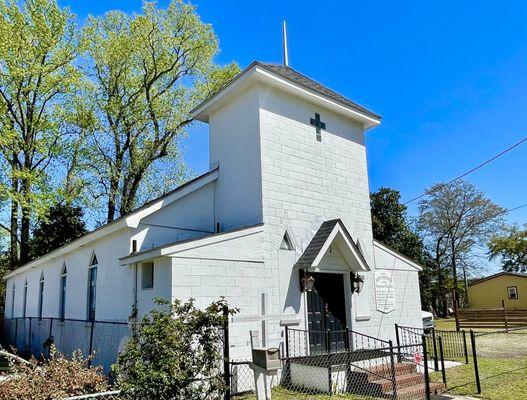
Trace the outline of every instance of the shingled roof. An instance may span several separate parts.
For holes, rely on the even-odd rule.
[[[258,62],[255,63],[298,85],[302,86],[311,91],[316,92],[331,99],[336,102],[372,117],[380,120],[381,116],[363,107],[340,94],[310,78],[287,66],[282,65]]]
[[[367,262],[364,258],[358,247],[340,219],[334,219],[323,222],[322,224],[312,239],[295,265],[296,266],[302,268],[308,268],[312,266],[315,260],[322,250],[329,238],[331,234],[337,225],[341,228],[341,232],[345,235],[347,240],[353,248],[353,252],[359,260],[360,263],[367,266]]]

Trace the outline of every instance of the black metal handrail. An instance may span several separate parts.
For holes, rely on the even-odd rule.
[[[374,349],[386,349],[390,347],[389,341],[378,338],[349,329],[337,330],[313,330],[285,327],[285,347],[286,357],[292,357],[321,354],[336,353],[347,351],[352,351]]]

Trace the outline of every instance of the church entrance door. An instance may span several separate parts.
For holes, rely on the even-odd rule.
[[[335,350],[344,348],[345,332],[335,332],[346,330],[346,309],[344,291],[344,283],[342,274],[323,273],[311,273],[315,280],[313,290],[307,293],[308,324],[310,347],[311,354],[318,354],[327,352],[327,330],[329,330],[329,340],[331,349]]]

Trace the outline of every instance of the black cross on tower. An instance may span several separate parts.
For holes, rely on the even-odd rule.
[[[325,122],[322,122],[318,113],[315,113],[315,118],[310,118],[310,123],[311,125],[316,127],[316,137],[317,141],[321,141],[321,131],[322,129],[326,130],[326,126]]]

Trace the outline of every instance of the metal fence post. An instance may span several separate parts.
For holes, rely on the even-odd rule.
[[[474,369],[476,382],[477,392],[479,394],[481,394],[481,386],[479,374],[476,345],[475,335],[473,330],[470,330],[471,342],[473,357]]]
[[[423,358],[423,359],[424,363],[424,366],[425,389],[426,400],[430,400],[430,381],[428,365],[428,357],[427,353],[426,336],[422,335]]]
[[[52,336],[53,322],[53,318],[50,318],[49,338],[49,343],[50,343],[48,351],[48,358],[50,357],[51,351],[51,345],[52,345],[54,341],[52,340],[53,334]]]
[[[328,328],[326,331],[326,346],[327,352],[328,372],[328,384],[329,394],[331,397],[332,393],[332,378],[331,357],[331,344],[330,331]]]
[[[91,320],[90,329],[90,333],[89,350],[89,354],[91,357],[93,350],[93,345],[94,329],[94,325],[95,321],[93,320]]]
[[[464,347],[465,363],[467,364],[469,363],[468,354],[468,348],[467,343],[466,332],[467,331],[463,330],[463,343]]]
[[[231,384],[230,361],[230,354],[229,331],[229,310],[227,306],[223,306],[223,313],[224,320],[223,331],[224,340],[223,349],[223,359],[224,377],[225,387],[224,400],[230,400],[231,396]]]
[[[345,350],[346,352],[350,351],[349,331],[349,330],[348,326],[346,326],[345,332],[345,336],[344,340],[345,342]]]
[[[289,357],[289,329],[287,325],[285,327],[285,353],[287,360]]]
[[[18,346],[17,341],[18,343],[18,319],[16,319],[14,320],[15,324],[15,332],[14,347],[16,347]]]
[[[32,328],[32,319],[33,318],[29,317],[29,330],[28,347],[29,347],[28,352],[30,354],[32,354],[31,348],[31,344]]]
[[[446,389],[447,382],[446,377],[446,373],[444,359],[444,355],[442,337],[440,336],[438,337],[439,345],[439,350],[441,365],[442,377],[445,388]]]
[[[434,367],[435,371],[438,371],[438,354],[437,350],[436,337],[435,328],[432,328],[432,338],[433,342],[434,360]]]
[[[392,340],[389,340],[390,354],[391,371],[392,387],[392,399],[397,399],[397,390],[396,373],[396,369],[394,355],[394,349]]]
[[[398,351],[397,350],[398,357],[397,355],[398,362],[401,362],[401,356],[400,339],[399,330],[399,326],[396,322],[395,326],[396,336],[397,347]]]
[[[508,325],[507,311],[506,308],[504,300],[502,298],[503,315],[504,319],[504,323],[505,329],[507,333],[509,332]]]

